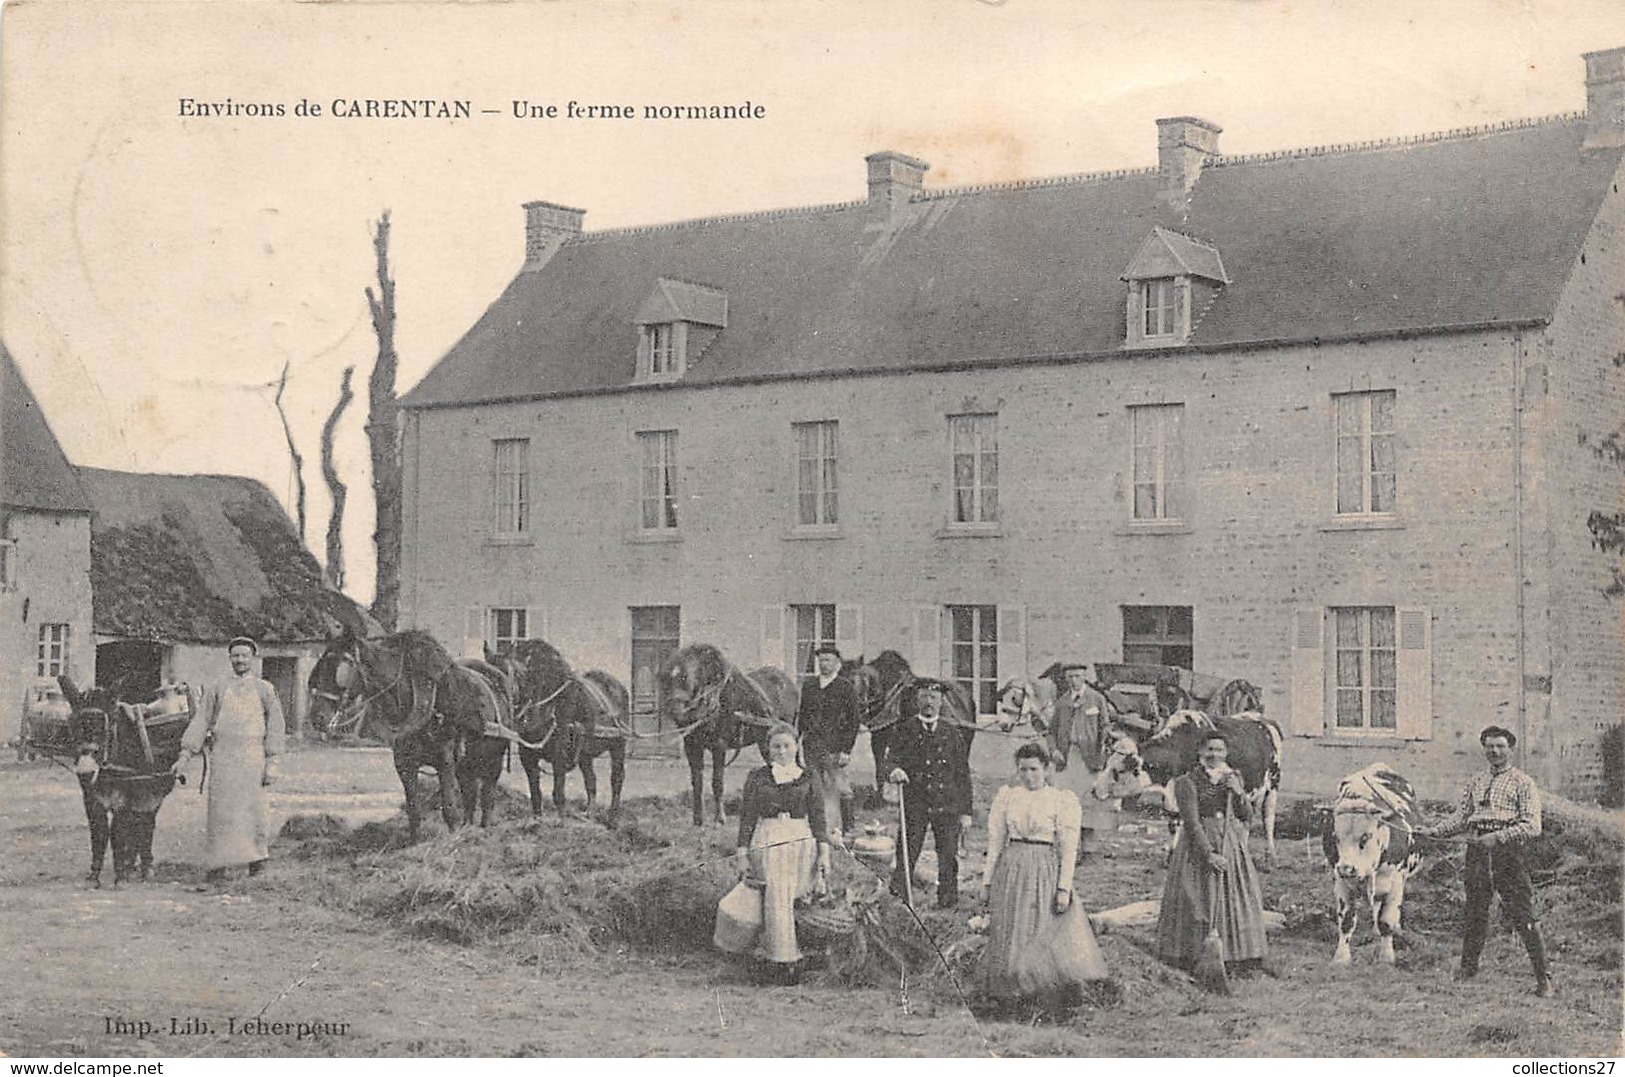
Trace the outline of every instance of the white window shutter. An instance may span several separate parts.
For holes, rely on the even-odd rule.
[[[526,607],[526,614],[525,637],[531,639],[547,640],[548,634],[546,611],[541,607]]]
[[[486,613],[484,607],[469,607],[466,614],[465,633],[462,650],[463,657],[483,657],[484,646],[487,640]]]
[[[1013,679],[1025,680],[1027,676],[1025,607],[1017,605],[1000,605],[997,612],[998,643],[997,648],[998,679],[1001,686]]]
[[[1292,623],[1291,680],[1291,732],[1301,736],[1319,736],[1325,731],[1325,703],[1327,694],[1325,681],[1324,614],[1320,608],[1302,608],[1295,611]]]
[[[760,613],[759,652],[759,661],[762,666],[770,666],[786,670],[789,664],[787,658],[787,646],[785,636],[785,608],[781,606],[763,606]]]
[[[914,625],[914,652],[912,656],[911,669],[916,675],[935,677],[940,676],[942,665],[942,635],[941,627],[942,609],[934,605],[920,605],[915,608]]]
[[[1395,611],[1398,623],[1397,678],[1397,731],[1403,739],[1424,740],[1432,738],[1432,696],[1431,619],[1430,610],[1421,608],[1402,608]]]
[[[850,661],[864,654],[863,611],[861,605],[839,605],[836,610],[836,641],[842,655],[843,661]]]

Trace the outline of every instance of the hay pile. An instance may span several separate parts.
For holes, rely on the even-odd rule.
[[[328,879],[314,887],[314,898],[395,924],[417,934],[475,945],[523,939],[541,952],[587,953],[617,943],[651,947],[708,947],[717,902],[733,882],[730,851],[707,846],[672,826],[648,826],[639,819],[683,819],[668,803],[646,799],[628,802],[620,820],[612,827],[599,819],[524,816],[484,828],[470,826],[408,846],[402,819],[337,833],[326,819],[293,818],[284,829],[284,837],[299,840],[296,857],[326,863]]]

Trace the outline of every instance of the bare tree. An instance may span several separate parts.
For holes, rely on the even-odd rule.
[[[326,537],[326,581],[333,590],[342,590],[344,579],[342,524],[347,497],[347,487],[340,479],[335,465],[333,447],[336,428],[341,416],[353,399],[351,384],[354,367],[350,366],[343,370],[339,398],[323,426],[321,438],[321,469],[330,492],[331,508]]]
[[[288,448],[293,465],[296,485],[296,507],[298,528],[301,544],[305,541],[307,529],[306,488],[302,470],[303,460],[301,455],[297,450],[283,404],[283,398],[290,366],[286,361],[277,384],[275,398],[275,405],[282,423]]]
[[[395,384],[398,361],[393,342],[395,322],[395,283],[389,273],[388,260],[390,217],[386,209],[376,224],[373,234],[378,292],[368,286],[366,293],[378,346],[376,360],[369,381],[369,407],[366,431],[369,442],[376,511],[375,517],[376,587],[371,613],[389,632],[395,631],[398,614],[401,538],[400,534],[402,482],[397,421],[398,408]]]

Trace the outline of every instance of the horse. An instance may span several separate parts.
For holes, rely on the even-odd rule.
[[[565,810],[566,779],[570,770],[579,765],[586,791],[586,807],[590,813],[596,806],[597,781],[594,759],[608,751],[611,763],[611,817],[619,813],[626,772],[626,754],[630,696],[625,686],[608,673],[595,669],[578,676],[559,652],[544,640],[530,639],[517,642],[512,651],[497,654],[486,649],[486,662],[509,673],[516,685],[516,731],[519,756],[528,780],[532,814],[541,815],[540,761],[546,759],[553,775],[553,805],[562,814]]]
[[[871,749],[875,759],[877,792],[883,788],[891,769],[888,762],[892,737],[900,720],[917,713],[914,675],[907,660],[895,650],[883,650],[868,662],[858,659],[852,667],[851,675],[862,713],[862,723],[870,732]],[[957,681],[949,681],[945,696],[943,718],[966,730],[965,745],[968,758],[971,742],[978,727],[976,702],[969,689]]]
[[[152,844],[158,810],[178,780],[172,769],[180,754],[181,742],[190,714],[148,716],[143,706],[122,703],[106,688],[80,692],[66,675],[57,680],[72,709],[68,731],[90,834],[91,866],[86,878],[91,887],[100,889],[107,845],[112,842],[115,889],[137,873],[144,883],[149,877],[153,861]]]
[[[774,720],[796,725],[800,689],[784,671],[769,666],[746,673],[739,670],[713,645],[701,644],[681,648],[665,661],[659,675],[667,717],[682,728],[683,749],[690,769],[694,826],[703,826],[702,773],[706,751],[712,754],[712,786],[716,823],[726,822],[723,806],[723,774],[728,752],[755,741],[766,759],[765,730]]]
[[[410,841],[418,840],[421,816],[417,775],[426,766],[436,770],[441,789],[441,813],[449,830],[461,825],[482,782],[490,789],[483,799],[487,823],[505,738],[487,736],[488,723],[502,724],[501,697],[478,671],[455,663],[441,645],[424,631],[406,630],[374,641],[348,624],[330,639],[309,677],[311,727],[326,735],[354,731],[368,720],[392,749],[394,765],[403,787]],[[462,789],[464,775],[470,780],[471,791]]]

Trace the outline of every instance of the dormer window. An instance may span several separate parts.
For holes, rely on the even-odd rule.
[[[643,327],[644,339],[644,352],[647,356],[646,369],[640,372],[644,378],[655,379],[682,376],[684,363],[682,343],[687,333],[679,331],[687,328],[681,323],[657,323]]]
[[[1230,282],[1216,248],[1200,240],[1155,226],[1122,276],[1127,285],[1125,347],[1169,347],[1188,343],[1195,327],[1223,287]]]
[[[1142,282],[1141,290],[1141,306],[1143,310],[1143,336],[1148,337],[1167,337],[1175,334],[1176,294],[1177,278],[1157,278]]]
[[[693,363],[697,362],[727,325],[727,294],[721,290],[687,281],[661,277],[656,279],[654,288],[642,305],[635,320],[640,332],[635,380],[642,382],[675,380],[684,377]]]

